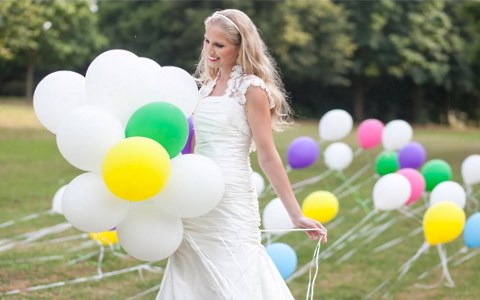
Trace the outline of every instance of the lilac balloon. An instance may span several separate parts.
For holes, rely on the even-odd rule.
[[[194,135],[193,121],[193,117],[191,116],[187,119],[189,127],[189,132],[186,144],[185,145],[185,146],[181,152],[183,154],[189,154],[192,152],[191,149],[191,142]]]
[[[308,167],[315,163],[319,156],[319,148],[317,142],[313,138],[307,137],[300,137],[293,140],[288,147],[287,152],[287,161],[289,166],[293,169],[300,169]]]
[[[416,142],[410,142],[399,150],[398,157],[400,168],[412,168],[416,169],[423,165],[426,159],[426,152],[423,146]]]

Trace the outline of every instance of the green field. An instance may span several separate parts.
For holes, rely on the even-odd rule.
[[[18,221],[10,226],[0,226],[0,298],[21,299],[127,299],[159,284],[162,276],[158,269],[131,272],[98,280],[75,283],[74,279],[96,275],[99,248],[79,231],[72,228],[57,233],[34,237],[29,241],[22,235],[66,222],[63,216],[45,213],[31,220],[19,221],[22,217],[50,210],[54,193],[81,172],[70,165],[61,156],[55,144],[55,136],[44,129],[37,121],[30,106],[17,101],[2,101],[0,105],[0,224],[13,220]],[[376,299],[479,299],[480,254],[465,262],[455,265],[456,260],[476,250],[470,249],[465,253],[457,253],[464,245],[461,237],[445,246],[449,255],[458,254],[449,264],[449,270],[456,285],[452,288],[441,286],[431,289],[417,288],[415,284],[433,284],[439,281],[442,273],[438,266],[439,256],[435,247],[422,255],[402,280],[396,280],[396,272],[420,247],[425,240],[421,231],[414,235],[408,235],[421,226],[422,209],[418,218],[407,218],[399,212],[393,211],[383,220],[374,218],[358,229],[360,237],[347,243],[343,249],[339,249],[330,256],[320,260],[320,270],[315,286],[315,299],[363,299],[387,278],[393,278],[387,285],[371,298]],[[332,175],[296,194],[300,202],[310,193],[317,190],[332,191],[364,166],[370,163],[370,167],[362,177],[353,183],[366,182],[359,190],[340,198],[340,212],[336,219],[344,221],[329,229],[329,243],[322,246],[321,253],[363,218],[373,206],[368,202],[368,210],[355,208],[360,200],[370,199],[374,178],[373,162],[380,149],[361,152],[343,175]],[[480,129],[455,130],[436,127],[414,128],[414,140],[425,146],[429,159],[443,159],[451,165],[455,181],[461,182],[460,165],[469,154],[480,154]],[[295,137],[306,136],[317,138],[317,120],[304,121],[276,136],[279,153],[284,157],[289,142]],[[310,260],[316,243],[308,240],[304,233],[291,233],[279,239],[296,248],[300,267]],[[118,256],[106,248],[101,270],[106,273],[137,265],[142,262],[123,256]],[[295,182],[326,172],[326,166],[320,158],[316,165],[304,170],[295,170],[290,173],[291,182]],[[308,282],[308,273],[290,282],[289,286],[297,299],[304,299]],[[398,221],[375,238],[370,241],[368,228],[385,223],[391,220]],[[403,237],[403,241],[384,251],[374,252],[376,248],[399,237]],[[26,291],[30,287],[45,285],[63,281],[67,283],[62,286]],[[355,150],[357,146],[354,132],[344,141]],[[350,250],[355,250],[355,255],[342,262],[338,260]],[[274,197],[270,196],[261,199],[261,208]],[[77,236],[75,240],[60,242],[59,238]],[[18,289],[22,292],[8,296],[3,293]],[[466,207],[467,217],[472,214],[473,209],[470,205]],[[154,299],[154,292],[138,299]],[[473,189],[475,196],[479,198],[480,186]],[[166,265],[164,260],[151,266],[158,267]],[[253,155],[252,163],[255,170],[259,170]],[[420,208],[423,204],[419,201],[413,208]],[[418,279],[427,270],[427,276]],[[8,250],[4,245],[12,245]],[[117,253],[125,253],[120,248]],[[91,256],[82,260],[85,255]]]

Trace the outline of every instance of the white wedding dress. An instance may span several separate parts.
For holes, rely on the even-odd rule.
[[[164,300],[275,300],[294,299],[286,284],[261,243],[261,237],[259,229],[260,221],[258,202],[252,177],[249,155],[252,145],[252,135],[245,115],[245,93],[250,86],[259,86],[266,90],[264,83],[258,76],[244,74],[241,66],[235,66],[231,74],[224,96],[209,96],[216,82],[211,82],[200,90],[201,98],[194,115],[195,136],[196,140],[195,152],[213,159],[220,167],[223,173],[225,182],[225,190],[222,200],[211,212],[197,218],[183,219],[184,227],[184,239],[180,247],[169,259],[157,298]]]

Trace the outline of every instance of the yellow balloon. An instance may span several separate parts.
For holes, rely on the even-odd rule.
[[[332,193],[325,191],[317,191],[308,195],[305,199],[302,204],[302,210],[305,216],[316,220],[322,223],[328,222],[334,218],[338,214],[339,208],[339,203],[336,197]]]
[[[102,166],[102,173],[104,181],[111,192],[122,199],[133,201],[139,201],[148,199],[158,193],[165,185],[170,175],[171,168],[169,155],[165,149],[157,142],[151,139],[143,137],[130,137],[120,142],[111,148],[104,158]]]
[[[464,227],[466,216],[461,207],[454,203],[449,201],[442,201],[436,203],[427,209],[424,215],[423,224],[425,239],[430,245],[434,245],[451,242],[457,238],[462,232]]]
[[[117,235],[116,230],[111,230],[113,231],[107,231],[95,233],[89,233],[89,237],[93,240],[98,242],[105,246],[107,246],[114,245],[118,243],[118,239]]]

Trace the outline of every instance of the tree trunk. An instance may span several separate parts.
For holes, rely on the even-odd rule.
[[[422,116],[421,116],[420,112],[423,108],[420,103],[421,99],[421,95],[419,86],[412,80],[411,89],[411,110],[410,115],[411,113],[411,120],[409,120],[413,123],[419,123],[419,122],[423,123],[427,120],[423,120]]]
[[[27,68],[26,72],[27,72],[26,76],[25,95],[26,99],[31,102],[33,99],[33,95],[34,75],[36,62],[33,56],[31,54],[26,57],[28,57]]]
[[[447,92],[443,92],[442,94],[443,102],[443,112],[447,121],[447,125],[457,127],[458,125],[457,119],[453,111],[451,113],[450,110],[450,106],[449,95]],[[452,123],[453,121],[453,125]]]
[[[365,88],[363,82],[360,78],[356,77],[353,80],[352,86],[353,92],[353,101],[354,117],[357,122],[358,122],[364,119],[364,108]]]

